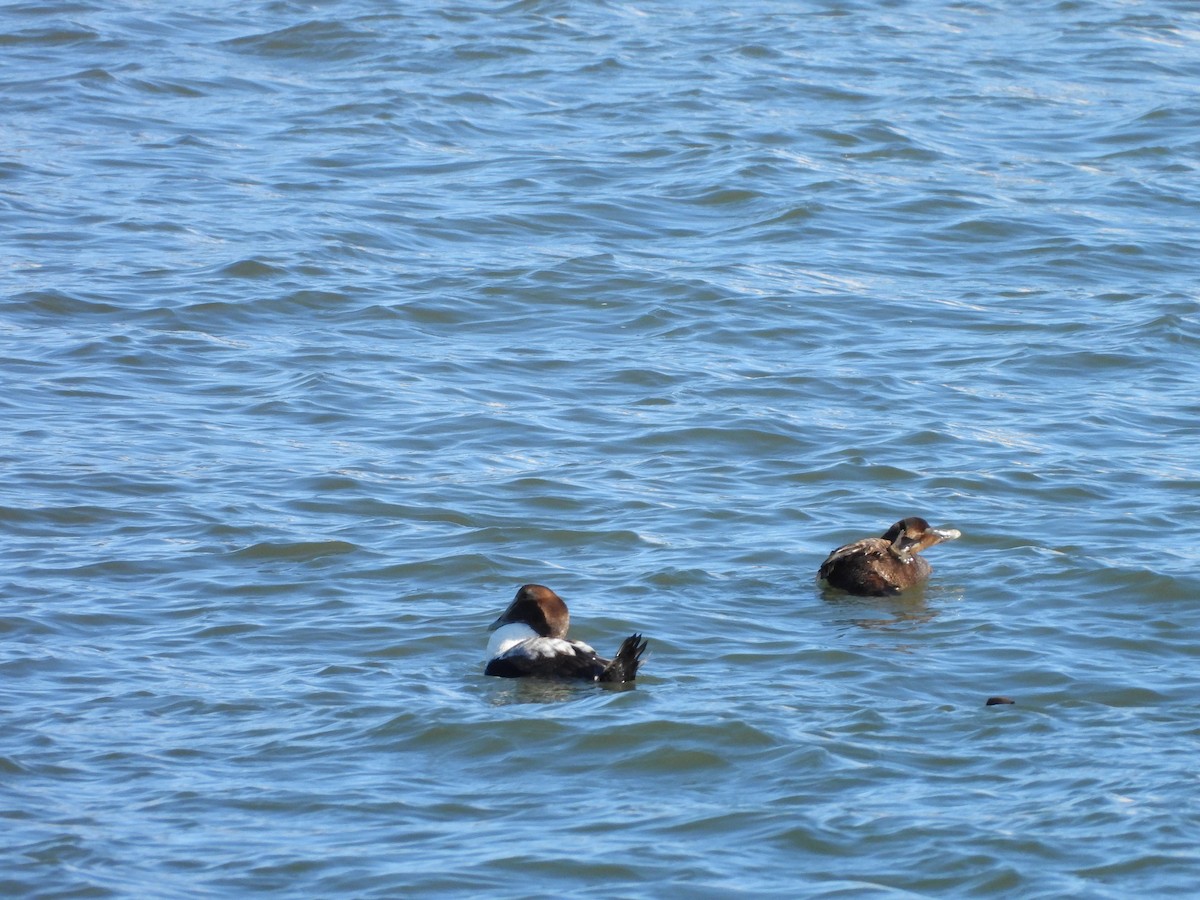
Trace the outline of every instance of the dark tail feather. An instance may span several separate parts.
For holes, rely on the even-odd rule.
[[[634,681],[640,664],[640,657],[647,647],[647,643],[640,634],[635,633],[624,640],[615,656],[605,667],[599,676],[597,681],[619,683]]]

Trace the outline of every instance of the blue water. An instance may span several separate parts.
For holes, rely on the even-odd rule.
[[[83,2],[0,5],[0,416],[0,894],[27,897],[661,897],[1192,896],[1200,882],[1200,301],[1200,8],[1189,2],[612,2],[151,4]],[[524,581],[549,584],[571,604],[572,634],[608,654],[633,630],[650,640],[642,675],[631,689],[518,683],[482,676],[485,628]],[[963,539],[930,550],[930,584],[896,599],[858,600],[822,590],[813,577],[827,551],[912,514],[962,530]]]

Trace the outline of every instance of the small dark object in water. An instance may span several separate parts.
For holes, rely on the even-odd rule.
[[[987,706],[1000,705],[1010,705],[1016,702],[1010,698],[1002,696],[994,696],[988,698],[985,705]]]
[[[962,533],[952,528],[932,528],[925,519],[913,516],[897,521],[880,537],[863,539],[840,547],[831,552],[820,567],[818,575],[831,586],[857,595],[880,596],[900,593],[927,578],[931,570],[930,564],[917,554],[937,543],[957,539]]]

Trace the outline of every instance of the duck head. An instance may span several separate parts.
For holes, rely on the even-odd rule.
[[[569,614],[565,603],[552,589],[536,584],[526,584],[519,588],[513,600],[503,613],[487,628],[491,632],[505,625],[516,623],[525,624],[542,637],[564,638],[569,626]]]
[[[916,554],[938,543],[956,539],[961,536],[961,532],[951,528],[932,528],[924,518],[913,516],[902,519],[891,526],[881,537],[890,543],[891,552],[900,559],[907,562]]]

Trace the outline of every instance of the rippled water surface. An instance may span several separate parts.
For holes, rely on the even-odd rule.
[[[39,897],[284,895],[298,897],[1190,896],[1200,881],[1200,434],[1200,10],[1192,2],[574,2],[161,4],[84,2],[0,5],[0,294],[0,818],[0,894]],[[609,653],[635,629],[651,642],[641,679],[622,690],[483,677],[484,629],[524,581],[549,584],[571,604],[574,635]],[[822,590],[813,575],[827,551],[911,513],[963,530],[962,540],[932,549],[930,584],[893,600],[860,600]]]

